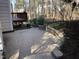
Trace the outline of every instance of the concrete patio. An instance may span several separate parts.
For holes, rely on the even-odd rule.
[[[37,28],[29,28],[31,29],[19,30],[11,33],[7,33],[3,34],[5,46],[4,45],[5,49],[4,47],[5,54],[5,58],[8,59],[41,59],[39,58],[44,59],[49,59],[50,56],[50,59],[54,59],[54,58],[51,54],[51,52],[50,54],[51,50],[50,48],[50,51],[49,51],[46,53],[45,53],[44,49],[45,50],[47,46],[48,45],[55,44],[54,41],[49,40],[48,43],[45,43],[46,40],[43,40],[48,36],[44,37],[46,35],[45,32],[46,31],[40,30]],[[38,49],[35,53],[31,50],[34,49],[32,47],[36,45],[38,46],[42,44],[43,45],[45,46],[41,49],[40,48]],[[44,53],[41,54],[41,52],[44,51]],[[46,45],[43,44],[44,42],[45,44]],[[39,49],[41,50],[39,51],[38,52]],[[49,36],[51,36],[50,34]],[[47,48],[48,50],[49,48]],[[39,52],[40,54],[38,54]],[[27,58],[28,57],[30,58]]]

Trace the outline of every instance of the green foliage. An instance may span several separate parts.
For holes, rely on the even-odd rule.
[[[37,20],[37,24],[40,25],[44,25],[44,18],[40,16]]]
[[[23,8],[24,8],[24,0],[17,0],[17,8],[20,8],[18,9]]]
[[[24,3],[24,0],[19,0],[19,3],[22,4]]]
[[[30,23],[33,25],[37,25],[37,19],[36,18],[31,20],[30,19]]]
[[[64,28],[64,24],[62,23],[53,23],[48,26],[51,26],[53,28],[57,29],[58,30],[62,28]]]
[[[44,18],[40,16],[40,17],[33,19],[29,22],[33,25],[39,26],[37,25],[44,25],[45,23],[45,22]]]

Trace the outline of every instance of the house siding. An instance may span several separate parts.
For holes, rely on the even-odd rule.
[[[0,0],[0,20],[2,28],[2,30],[3,32],[8,31],[12,31],[13,29],[12,23],[12,19],[11,10],[10,11],[11,7],[10,4],[10,0]]]

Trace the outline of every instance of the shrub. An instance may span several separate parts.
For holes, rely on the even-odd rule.
[[[41,15],[37,20],[37,24],[40,25],[44,25],[44,19]]]
[[[60,23],[53,23],[48,26],[51,26],[53,28],[57,29],[58,30],[62,28],[64,28],[64,24]]]

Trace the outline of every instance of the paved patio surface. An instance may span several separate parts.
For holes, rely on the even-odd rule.
[[[31,47],[34,45],[39,43],[40,44],[43,36],[45,32],[41,30],[40,30],[37,28],[29,28],[31,29],[20,30],[10,33],[6,33],[3,35],[4,39],[5,47],[5,51],[4,49],[5,53],[6,59],[12,59],[13,58],[14,59],[13,57],[16,55],[16,57],[14,58],[16,59],[16,58],[21,59],[22,59],[27,56],[30,56],[31,54]],[[51,59],[55,59],[51,57],[53,56],[50,57]],[[48,58],[44,58],[44,59],[48,59]],[[44,56],[46,57],[46,55]],[[18,57],[19,57],[20,58],[18,58]]]

